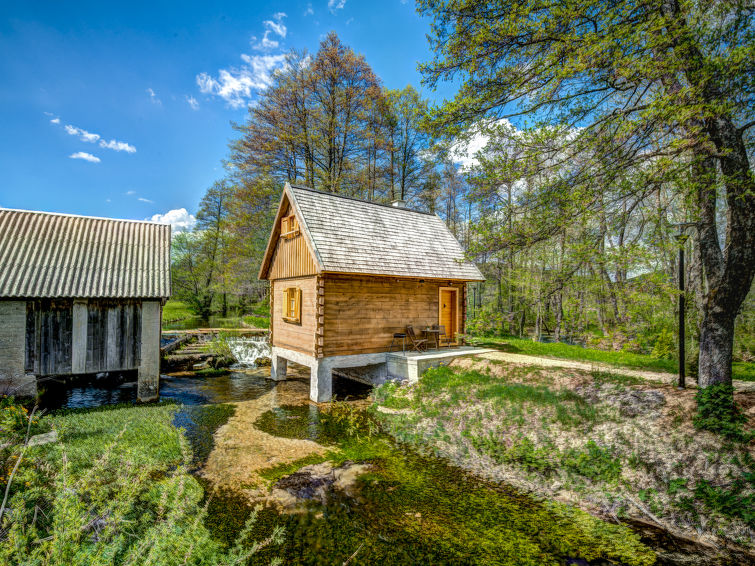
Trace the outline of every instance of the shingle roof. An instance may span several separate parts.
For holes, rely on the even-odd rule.
[[[42,212],[0,209],[0,297],[52,298],[57,297],[102,298],[166,298],[170,296],[170,226],[156,223],[77,216]]]
[[[474,264],[466,260],[463,250],[443,221],[436,215],[364,201],[323,192],[300,186],[288,186],[294,206],[299,213],[303,229],[313,248],[313,252],[323,272],[334,272],[461,280],[484,280],[483,276]]]

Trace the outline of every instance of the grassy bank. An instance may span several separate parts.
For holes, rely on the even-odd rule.
[[[160,404],[137,406],[113,406],[91,410],[66,412],[44,417],[39,425],[57,432],[59,441],[27,448],[11,485],[10,512],[2,521],[7,535],[0,543],[0,562],[12,564],[67,565],[146,564],[164,565],[193,564],[231,564],[236,558],[253,554],[250,544],[227,547],[213,538],[205,525],[204,491],[189,470],[192,464],[191,450],[185,437],[173,424],[177,405]],[[21,449],[16,445],[4,462],[15,462]],[[252,523],[239,536],[248,537]]]
[[[618,367],[622,367],[660,372],[674,373],[678,371],[678,363],[674,360],[656,358],[650,355],[621,351],[614,351],[602,350],[557,342],[553,343],[538,342],[528,339],[509,337],[489,337],[471,337],[470,342],[476,345],[499,349],[506,352],[526,355],[556,358],[597,363]],[[733,366],[733,378],[737,380],[750,381],[755,381],[755,363],[735,362]]]
[[[403,388],[390,383],[376,390],[376,402],[394,412],[380,415],[395,438],[447,458],[481,476],[511,484],[539,495],[575,504],[607,518],[636,517],[672,530],[715,542],[719,536],[752,548],[755,525],[755,466],[751,447],[726,441],[714,434],[695,430],[691,421],[694,411],[694,393],[648,383],[639,379],[611,374],[531,368],[467,359],[426,372],[417,386]],[[755,401],[741,393],[738,400],[751,406]]]
[[[622,526],[603,522],[579,510],[558,503],[538,502],[514,489],[485,482],[439,459],[404,450],[388,440],[367,412],[344,403],[335,403],[313,414],[309,406],[283,406],[262,414],[254,426],[281,438],[313,439],[330,447],[327,453],[307,457],[263,471],[262,476],[272,483],[304,466],[328,460],[336,465],[358,462],[367,464],[370,470],[356,480],[357,505],[344,495],[333,494],[318,512],[280,515],[270,512],[269,519],[272,524],[283,522],[288,536],[280,555],[286,563],[346,564],[354,553],[358,564],[493,564],[550,565],[563,564],[569,557],[639,566],[648,566],[655,561],[654,552],[641,543],[638,536]],[[266,536],[263,523],[258,536]]]

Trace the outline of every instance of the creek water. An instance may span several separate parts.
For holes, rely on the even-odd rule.
[[[328,414],[307,400],[308,378],[291,367],[287,387],[297,393],[280,396],[285,402],[273,404],[250,425],[274,438],[308,440],[339,450],[350,460],[369,463],[370,470],[357,480],[358,493],[329,492],[327,500],[313,499],[296,512],[284,512],[271,506],[260,510],[252,535],[256,541],[268,537],[276,525],[285,528],[285,543],[267,548],[253,557],[253,563],[267,564],[272,557],[281,557],[286,564],[646,564],[648,549],[636,543],[626,544],[633,536],[628,529],[595,521],[585,515],[530,498],[505,485],[491,485],[438,458],[417,453],[379,433],[372,435],[329,420]],[[162,377],[160,386],[161,400],[180,404],[174,423],[184,429],[193,449],[198,478],[215,448],[216,430],[234,416],[237,407],[268,395],[281,385],[267,379],[269,368],[258,368],[210,378],[192,376]],[[218,539],[231,544],[255,507],[244,490],[215,490],[208,503],[208,526]],[[134,387],[114,388],[95,382],[67,389],[65,396],[47,397],[49,408],[97,406],[106,403],[133,401]],[[350,407],[356,417],[363,417],[369,389],[352,381],[335,379],[335,396],[358,400]],[[209,480],[200,478],[208,493],[214,489]]]

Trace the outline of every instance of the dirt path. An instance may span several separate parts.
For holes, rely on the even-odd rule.
[[[553,367],[591,371],[597,370],[635,377],[666,384],[675,384],[677,380],[677,374],[633,369],[594,362],[588,362],[554,358],[550,358],[502,352],[491,352],[478,355],[478,357],[491,360],[502,361],[525,366]],[[741,391],[755,392],[755,382],[739,381],[735,380],[733,383],[736,390]],[[687,386],[693,388],[697,386],[693,379],[687,378]]]

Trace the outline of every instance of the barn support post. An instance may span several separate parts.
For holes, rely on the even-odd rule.
[[[159,301],[143,301],[142,306],[141,329],[141,358],[138,373],[138,379],[137,394],[139,401],[145,402],[158,399],[159,387],[160,345],[161,323],[161,306]]]
[[[72,317],[72,374],[81,374],[86,372],[87,341],[88,308],[86,299],[76,299],[73,304]]]
[[[0,301],[0,350],[0,394],[5,394],[23,397],[36,397],[37,393],[36,379],[35,375],[27,375],[25,369],[26,333],[26,301]]]

